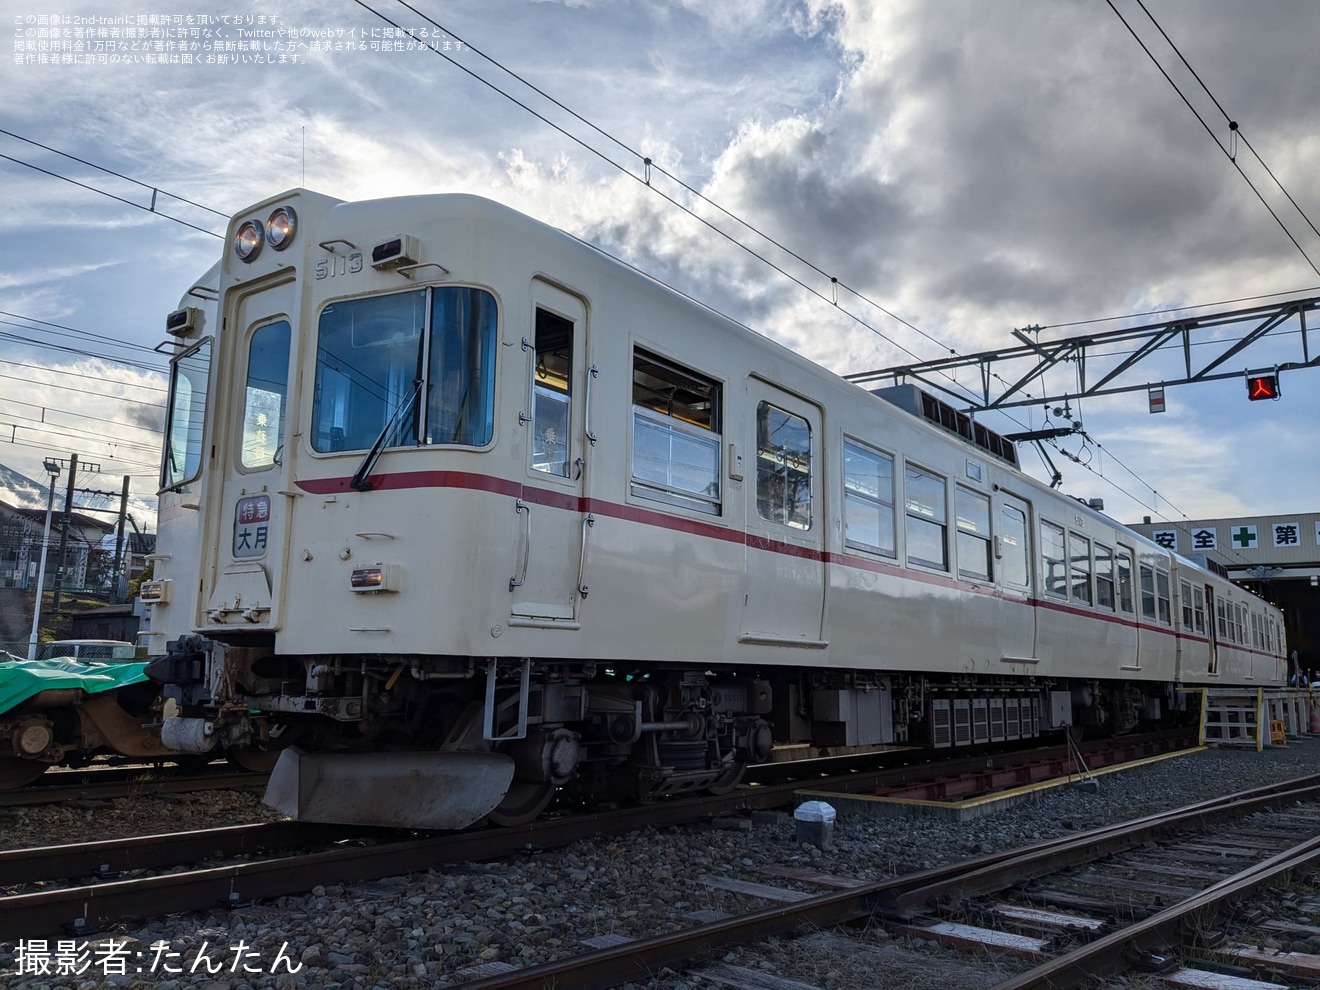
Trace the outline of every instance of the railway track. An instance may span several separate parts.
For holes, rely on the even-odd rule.
[[[750,768],[746,780],[754,784],[810,783],[847,789],[915,787],[934,780],[966,780],[989,773],[998,774],[1001,784],[1026,775],[1044,776],[1060,772],[1070,755],[1065,747],[1056,746],[999,754],[989,759],[983,755],[935,761],[923,750],[901,750],[880,754],[870,753],[768,764]],[[0,793],[0,808],[136,797],[165,793],[185,793],[208,790],[264,788],[269,775],[235,770],[226,764],[214,763],[196,769],[135,764],[51,770],[28,786]],[[1097,766],[1150,754],[1169,752],[1192,745],[1192,736],[1185,732],[1165,732],[1130,738],[1121,752],[1111,752],[1111,743],[1091,743],[1082,749],[1089,764]]]
[[[733,917],[715,918],[682,930],[646,939],[616,941],[580,955],[521,969],[493,964],[504,971],[482,976],[466,985],[471,990],[557,986],[610,986],[698,963],[748,943],[828,930],[851,922],[879,918],[896,931],[935,941],[958,940],[984,949],[1016,939],[1016,946],[1046,961],[1000,984],[998,990],[1079,986],[1091,979],[1157,963],[1164,965],[1191,935],[1205,935],[1225,907],[1320,861],[1320,776],[1235,794],[1142,819],[879,882],[856,883],[844,878],[784,876],[843,888],[820,895],[789,891],[780,896],[787,902]],[[1084,944],[1050,957],[1050,939],[1027,940],[1014,932],[1028,912],[1004,913],[997,931],[929,916],[932,911],[963,917],[983,898],[996,897],[1026,881],[1051,877],[1068,884],[1066,871],[1092,870],[1092,864],[1160,842],[1175,862],[1215,839],[1215,828],[1267,808],[1287,806],[1305,802],[1305,812],[1290,812],[1290,827],[1277,828],[1286,816],[1270,815],[1277,833],[1268,839],[1227,844],[1262,854],[1235,871],[1196,887],[1160,910],[1138,908],[1134,892],[1136,866],[1106,865],[1098,881],[1125,889],[1128,908],[1095,920],[1088,936],[1074,915],[1069,937]],[[1248,835],[1258,826],[1248,823],[1233,834]],[[774,900],[773,887],[755,893]],[[1034,923],[1039,925],[1047,912],[1037,909]],[[1050,891],[1051,904],[1063,898],[1059,891]],[[1184,887],[1191,876],[1185,869],[1180,877]]]
[[[985,766],[985,756],[823,775],[841,766],[830,760],[795,766],[794,777],[742,788],[732,793],[542,820],[523,827],[425,835],[386,829],[281,822],[0,852],[0,888],[12,891],[0,899],[0,931],[10,938],[90,931],[129,920],[303,893],[320,884],[372,880],[400,873],[400,862],[413,871],[565,846],[584,838],[622,834],[648,827],[680,826],[721,816],[792,806],[803,783],[850,792],[884,790],[931,778],[934,766],[945,777]],[[1004,768],[1023,775],[1033,765],[1053,766],[1062,747],[996,756]],[[1163,736],[1136,743],[1142,752],[1149,746],[1167,750],[1185,740]],[[786,776],[785,767],[772,767],[778,777]],[[292,849],[315,850],[294,855]]]
[[[143,797],[152,794],[187,793],[207,790],[254,789],[265,786],[268,775],[235,770],[222,763],[195,770],[185,770],[177,767],[121,766],[49,771],[35,782],[19,789],[0,792],[0,807],[14,807],[71,802]]]

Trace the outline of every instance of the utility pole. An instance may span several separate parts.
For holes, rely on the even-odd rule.
[[[37,660],[41,609],[44,592],[44,583],[47,559],[50,545],[50,531],[54,497],[54,487],[60,471],[60,463],[52,458],[45,458],[44,467],[49,476],[48,493],[48,500],[37,580],[34,613],[27,660]]]
[[[78,455],[74,452],[70,457],[68,482],[66,492],[66,498],[63,516],[53,595],[53,614],[60,614],[62,588],[65,569],[65,556],[67,549],[68,534],[78,462]]]
[[[130,480],[130,476],[124,475],[123,480],[113,568],[114,579],[113,583],[112,600],[117,603],[122,602],[123,594],[121,587],[123,576],[126,570],[122,565],[125,534],[125,526]]]

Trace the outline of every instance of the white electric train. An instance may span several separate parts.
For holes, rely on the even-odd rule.
[[[152,676],[166,685],[165,742],[183,753],[223,747],[247,764],[275,763],[267,801],[299,819],[450,828],[535,818],[559,790],[589,802],[728,788],[779,745],[835,753],[894,743],[946,747],[1004,745],[1074,728],[1117,733],[1191,716],[1198,686],[1281,686],[1286,678],[1281,614],[1211,570],[1169,552],[1019,471],[1013,445],[912,387],[874,395],[558,231],[494,203],[460,194],[347,203],[298,189],[243,210],[231,223],[226,255],[166,322],[175,343],[154,582]]]

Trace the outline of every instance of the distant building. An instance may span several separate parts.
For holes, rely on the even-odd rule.
[[[125,578],[130,581],[141,577],[148,563],[148,556],[156,552],[157,535],[153,533],[140,533],[132,531],[127,534],[127,545],[125,549]]]
[[[0,501],[0,586],[24,588],[34,587],[38,574],[46,513],[44,509],[22,508]],[[114,524],[76,512],[70,513],[63,585],[69,589],[96,586],[111,577],[106,561],[112,566],[113,543],[107,553],[103,545],[105,538],[115,529]],[[62,510],[51,513],[51,531],[45,578],[47,588],[53,587],[58,566],[60,536],[65,514]]]
[[[7,503],[0,501],[0,586],[8,588],[27,588],[30,581],[35,581],[35,565],[40,551],[44,522],[44,513],[41,520],[35,522],[28,516]]]

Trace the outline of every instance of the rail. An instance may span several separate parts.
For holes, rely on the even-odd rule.
[[[1217,798],[1142,819],[1040,843],[1024,849],[1001,852],[902,877],[867,884],[700,925],[470,982],[465,990],[537,990],[549,986],[607,986],[642,979],[666,967],[673,969],[739,945],[909,909],[936,899],[951,900],[1006,886],[1029,875],[1039,875],[1137,845],[1156,835],[1193,824],[1244,813],[1259,807],[1320,797],[1320,775]],[[1022,986],[1066,986],[1041,982]]]

